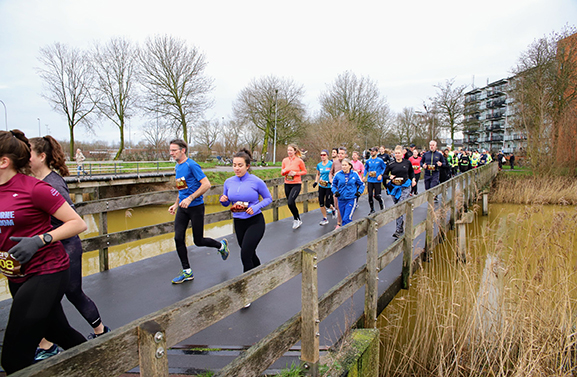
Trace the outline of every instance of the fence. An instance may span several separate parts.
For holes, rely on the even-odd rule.
[[[115,174],[130,173],[142,174],[147,173],[174,170],[175,163],[170,161],[137,161],[133,162],[125,161],[85,161],[83,164],[83,172],[80,174],[87,175]],[[77,171],[76,164],[74,161],[66,163],[72,175]]]
[[[106,335],[18,372],[13,376],[99,376],[115,376],[139,365],[142,376],[168,376],[168,362],[166,349],[186,339],[239,310],[248,302],[252,302],[298,275],[302,274],[302,310],[219,371],[218,376],[257,376],[295,344],[301,340],[301,359],[310,374],[317,374],[319,359],[319,323],[361,288],[365,286],[365,301],[364,314],[359,320],[361,327],[375,328],[378,315],[384,306],[380,301],[385,294],[391,299],[397,292],[386,292],[379,299],[377,281],[379,272],[402,253],[403,265],[400,282],[401,288],[408,289],[413,267],[413,240],[426,231],[425,257],[447,227],[452,225],[467,208],[481,188],[491,182],[498,170],[497,164],[493,163],[464,174],[385,210],[355,221],[291,251],[237,277],[191,296],[163,309],[132,322]],[[317,273],[318,263],[366,235],[367,241],[367,263],[346,277],[322,296],[318,298]],[[406,215],[405,235],[379,253],[377,243],[378,229],[401,215]],[[143,238],[137,234],[143,230],[135,233],[130,231],[96,237],[83,241],[85,247],[99,248]],[[123,208],[129,204],[134,205],[133,198],[127,197],[87,204],[79,207],[80,213],[94,213]],[[413,226],[413,209],[428,202],[427,218]],[[287,199],[278,199],[278,186],[283,182],[278,179],[267,182],[273,187],[273,210],[284,204]],[[164,200],[165,193],[147,195],[140,206]],[[230,218],[229,211],[207,215],[207,220],[213,222]],[[308,200],[316,196],[316,192],[308,193],[306,183],[300,199],[306,205]],[[434,197],[441,194],[441,203],[435,208]],[[210,194],[218,194],[222,188],[216,187]],[[435,218],[440,219],[435,237]],[[151,227],[146,227],[149,235],[155,232]]]

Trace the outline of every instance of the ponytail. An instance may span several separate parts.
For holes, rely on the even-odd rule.
[[[30,174],[30,145],[28,140],[22,131],[16,129],[9,131],[0,131],[0,157],[6,156],[12,161],[13,167],[16,171],[25,174]]]

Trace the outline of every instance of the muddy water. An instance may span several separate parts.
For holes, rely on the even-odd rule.
[[[109,266],[112,268],[162,254],[174,251],[175,247],[172,233],[163,235],[109,248]],[[126,210],[110,212],[108,216],[108,228],[110,233],[117,232],[175,220],[168,212],[169,205],[155,205]],[[211,224],[205,224],[205,237],[217,238],[232,234],[232,220]],[[85,276],[99,272],[99,262],[98,251],[84,252],[83,259],[83,276]],[[88,228],[80,237],[87,238],[98,235],[99,215],[86,215],[84,219]],[[0,300],[4,300],[10,297],[6,278],[0,274]],[[206,204],[206,214],[226,210],[219,204]],[[282,219],[291,216],[289,209],[285,206],[279,209],[279,218]],[[266,223],[273,222],[272,209],[263,211]],[[191,229],[187,230],[187,245],[193,245]],[[308,206],[310,211],[318,208],[318,203],[311,202]],[[298,203],[299,210],[302,214],[302,203]],[[178,264],[178,258],[175,253],[175,263]]]

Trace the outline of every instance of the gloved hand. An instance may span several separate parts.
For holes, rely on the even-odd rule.
[[[339,192],[335,192],[334,194],[335,195],[333,196],[338,198],[340,195],[340,193]]]
[[[357,191],[355,194],[355,195],[357,198],[361,196],[361,193]]]
[[[316,188],[318,184],[317,182],[314,182],[312,186],[314,188]]]
[[[43,241],[38,235],[33,237],[10,237],[10,241],[11,240],[19,243],[7,251],[22,264],[27,263],[33,256],[37,252],[40,247],[45,246]]]

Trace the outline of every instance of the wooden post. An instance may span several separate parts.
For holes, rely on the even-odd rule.
[[[414,236],[413,223],[413,202],[407,202],[406,205],[405,228],[403,244],[403,256],[402,279],[402,289],[409,289],[409,284],[412,273],[413,240]]]
[[[169,377],[167,353],[166,334],[161,328],[159,324],[153,321],[150,321],[143,324],[139,327],[138,337],[140,372],[140,376],[147,377]]]
[[[273,221],[275,221],[275,222],[279,220],[279,209],[277,205],[274,205],[274,206],[272,210],[273,216]],[[279,199],[279,185],[277,184],[275,184],[273,188],[273,200],[275,200]]]
[[[99,250],[99,267],[100,273],[109,269],[108,247]],[[100,212],[100,220],[99,235],[108,235],[107,216],[107,212]],[[105,206],[108,208],[108,201]],[[109,244],[107,241],[107,245]]]
[[[364,328],[376,328],[377,322],[378,283],[378,256],[379,252],[378,247],[378,222],[372,218],[368,218],[367,251],[367,261],[366,265],[367,271],[367,279],[365,293],[364,324]]]
[[[301,329],[301,361],[306,375],[318,377],[319,355],[319,339],[320,335],[319,330],[318,286],[317,269],[317,257],[315,252],[309,249],[302,250],[302,281],[301,285],[302,293],[302,301],[301,318],[302,322]]]
[[[485,190],[482,194],[482,214],[483,216],[487,216],[488,214],[488,205],[489,207],[488,198],[488,192],[486,191]]]
[[[450,230],[456,229],[455,228],[455,224],[457,213],[456,201],[457,193],[457,180],[455,177],[451,182],[451,190],[450,213],[450,221],[449,226]]]
[[[302,181],[303,188],[303,193],[304,195],[308,194],[308,182],[309,182],[308,178]],[[308,211],[308,199],[307,199],[303,201],[303,213],[307,213]]]
[[[427,262],[430,258],[433,247],[434,231],[434,196],[431,191],[427,191],[427,208],[426,227],[425,246],[425,250],[423,254],[423,260]]]
[[[458,231],[458,259],[465,263],[466,263],[466,260],[467,230],[466,226],[474,221],[474,212],[466,212],[461,219],[457,221]]]

